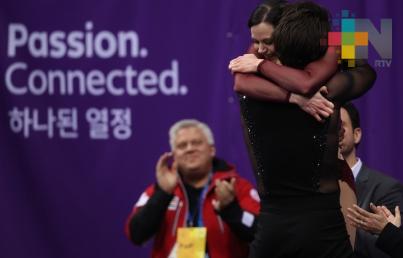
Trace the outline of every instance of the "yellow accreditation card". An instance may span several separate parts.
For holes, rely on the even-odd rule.
[[[178,229],[177,240],[177,258],[204,258],[206,251],[206,241],[207,229],[204,227],[186,227]]]

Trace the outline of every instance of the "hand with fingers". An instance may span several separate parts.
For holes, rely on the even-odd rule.
[[[222,180],[218,180],[218,178],[215,182],[215,193],[216,199],[213,200],[212,203],[215,210],[219,211],[224,208],[228,205],[233,201],[235,200],[235,185],[236,179],[232,177],[230,181]]]
[[[298,94],[291,93],[289,101],[291,103],[297,104],[299,107],[307,113],[313,116],[317,121],[322,122],[324,117],[326,118],[333,114],[334,104],[325,98],[328,92],[326,86],[322,86],[313,96],[309,98]]]
[[[398,206],[396,206],[395,211],[395,216],[384,206],[376,206],[371,203],[370,207],[373,213],[367,211],[363,209],[356,205],[353,206],[353,208],[348,208],[348,213],[347,217],[348,217],[352,225],[358,228],[361,228],[365,230],[376,234],[380,234],[385,227],[389,222],[393,224],[398,227],[400,227],[401,220],[400,217],[400,211]]]
[[[400,226],[401,228],[401,215],[399,206],[396,206],[395,209],[395,214],[392,214],[390,210],[387,207],[383,206],[377,206],[377,208],[380,208],[385,216],[386,216],[387,220],[394,225],[399,228]]]
[[[237,72],[246,73],[252,73],[257,72],[257,68],[259,64],[263,61],[263,59],[259,59],[253,54],[245,54],[243,55],[231,60],[228,67],[231,72],[233,73]]]
[[[177,165],[175,161],[173,162],[172,166],[169,165],[169,161],[172,157],[172,153],[164,153],[159,159],[156,166],[156,176],[157,182],[160,188],[164,191],[168,193],[172,193],[178,182],[179,178],[177,170]]]

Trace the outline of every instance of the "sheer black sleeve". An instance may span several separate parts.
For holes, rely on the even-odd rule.
[[[376,73],[374,69],[363,60],[356,60],[356,66],[352,68],[342,70],[332,77],[327,84],[328,92],[328,98],[333,101],[341,104],[348,101],[355,99],[361,96],[371,89],[376,79]]]

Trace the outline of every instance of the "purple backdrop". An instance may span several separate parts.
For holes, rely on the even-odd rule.
[[[238,105],[232,90],[232,78],[227,69],[228,60],[244,52],[249,43],[249,34],[245,24],[251,11],[259,1],[202,1],[195,3],[187,1],[36,1],[6,0],[0,2],[0,167],[0,219],[0,256],[10,258],[148,257],[149,248],[133,247],[122,232],[125,219],[143,189],[154,181],[155,163],[160,154],[169,149],[167,131],[172,123],[179,119],[194,117],[210,124],[215,134],[219,155],[236,164],[243,176],[253,180],[241,133]],[[393,58],[391,67],[377,67],[378,79],[373,89],[357,102],[361,112],[364,138],[360,148],[360,155],[365,163],[403,181],[402,168],[403,103],[398,100],[403,94],[398,73],[403,67],[401,59],[403,39],[399,27],[402,23],[403,3],[398,0],[382,1],[337,1],[323,0],[317,2],[327,7],[334,16],[348,8],[359,18],[369,18],[379,30],[380,18],[393,18]],[[369,63],[381,58],[371,46]]]

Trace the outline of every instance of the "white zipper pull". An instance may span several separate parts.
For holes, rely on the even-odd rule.
[[[224,227],[223,222],[220,216],[218,214],[216,215],[217,217],[221,233],[224,233]]]
[[[178,207],[176,212],[173,225],[172,230],[172,235],[175,236],[178,222],[181,209],[182,209],[183,203],[182,201],[179,201]]]

